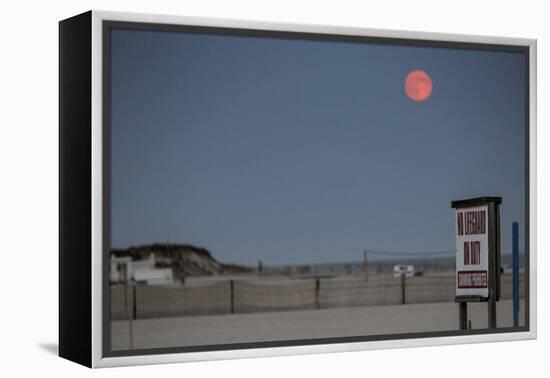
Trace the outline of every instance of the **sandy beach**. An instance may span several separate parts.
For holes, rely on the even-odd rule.
[[[319,338],[438,331],[450,331],[458,329],[458,304],[451,302],[397,305],[350,307],[272,312],[195,316],[171,317],[133,320],[134,349],[189,346],[252,342],[292,340]],[[111,321],[112,337],[112,350],[123,350],[129,348],[129,322],[125,320]],[[482,329],[487,327],[487,303],[470,303],[468,307],[468,317],[472,324],[472,329]],[[512,300],[503,300],[497,303],[497,327],[512,327]],[[520,325],[523,324],[524,302],[521,300],[520,317]]]

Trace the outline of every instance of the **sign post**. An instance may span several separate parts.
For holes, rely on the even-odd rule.
[[[455,209],[456,263],[456,289],[455,302],[459,303],[459,326],[461,330],[467,329],[467,302],[488,302],[488,328],[496,328],[496,302],[500,297],[500,205],[502,201],[502,197],[479,197],[465,200],[452,201],[451,207]]]

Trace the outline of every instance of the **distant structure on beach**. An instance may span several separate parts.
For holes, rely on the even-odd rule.
[[[393,274],[394,277],[399,277],[403,275],[406,277],[413,277],[415,274],[414,266],[412,265],[394,265]],[[422,272],[417,272],[420,273]]]
[[[126,283],[132,281],[139,283],[146,283],[150,285],[164,285],[173,283],[173,272],[171,268],[165,268],[157,267],[154,252],[148,257],[150,258],[135,261],[129,256],[115,257],[117,256],[111,256],[111,260],[110,279],[111,283]]]
[[[131,277],[137,281],[141,278],[146,282],[156,282],[162,278],[166,281],[179,280],[184,281],[187,276],[207,276],[231,273],[247,273],[254,270],[244,266],[232,264],[225,264],[216,260],[207,249],[188,244],[150,244],[120,249],[113,249],[111,253],[111,282],[120,282],[124,264],[130,267],[134,275]],[[171,272],[170,278],[167,271]]]

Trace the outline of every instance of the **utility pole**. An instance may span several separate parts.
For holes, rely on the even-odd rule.
[[[513,326],[518,328],[519,324],[519,309],[520,305],[519,298],[519,226],[518,222],[513,222],[512,228],[513,242],[513,306]]]

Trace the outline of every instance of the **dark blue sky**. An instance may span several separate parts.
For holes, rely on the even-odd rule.
[[[511,222],[519,221],[522,241],[524,218],[524,55],[518,53],[352,43],[125,30],[112,31],[112,246],[121,247],[156,242],[190,243],[207,248],[220,261],[254,265],[260,259],[267,264],[280,264],[361,260],[363,249],[395,251],[426,251],[454,249],[454,215],[449,201],[478,196],[502,196],[502,253],[511,252]],[[406,75],[415,68],[425,70],[433,80],[433,94],[426,102],[413,102],[405,95],[403,86]]]

